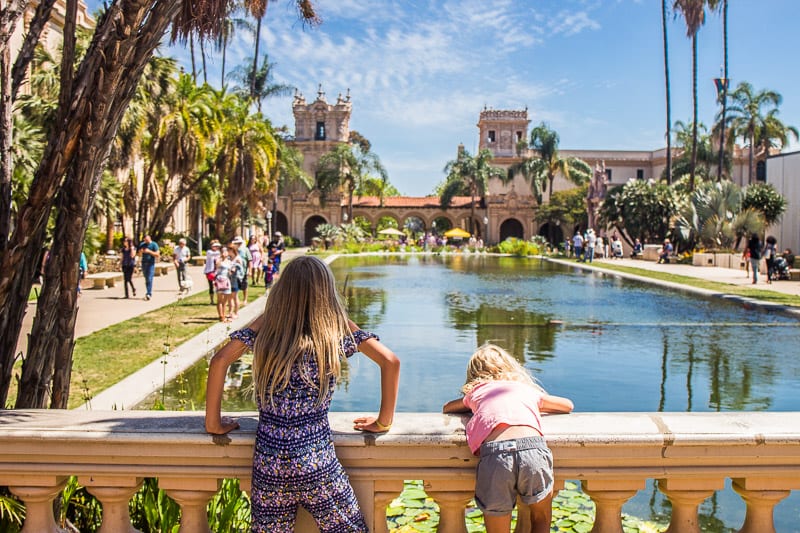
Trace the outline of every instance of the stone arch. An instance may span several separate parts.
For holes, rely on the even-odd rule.
[[[500,228],[500,242],[510,237],[524,239],[524,227],[522,223],[515,218],[508,218],[501,223]]]
[[[273,233],[276,231],[280,232],[284,235],[289,235],[289,231],[288,220],[285,214],[280,211],[276,211],[274,219],[272,222],[273,226],[272,229]]]
[[[361,210],[353,209],[353,218],[360,217],[370,222],[370,224],[374,227],[377,221],[377,219],[372,216],[367,210]]]
[[[406,229],[410,229],[413,233],[418,234],[424,234],[427,230],[427,224],[424,217],[418,214],[413,213],[409,213],[404,216],[401,224],[401,228]]]
[[[452,218],[442,213],[439,214],[435,215],[431,221],[431,229],[434,230],[438,235],[456,226]]]
[[[319,237],[319,233],[315,230],[318,225],[328,223],[328,221],[323,216],[319,215],[311,215],[306,221],[304,225],[304,245],[311,245],[313,237]]]
[[[551,245],[557,245],[564,242],[564,233],[560,225],[548,222],[542,225],[539,229],[538,234],[546,239]]]

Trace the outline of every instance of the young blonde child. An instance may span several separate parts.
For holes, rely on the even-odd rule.
[[[213,434],[224,434],[238,427],[236,420],[221,416],[221,400],[225,376],[229,366],[249,348],[254,350],[253,383],[259,414],[252,477],[252,531],[275,533],[294,531],[296,512],[301,505],[313,516],[321,532],[368,532],[367,526],[347,477],[335,454],[328,419],[328,412],[335,383],[340,373],[342,357],[361,351],[381,368],[381,398],[378,416],[366,416],[354,419],[354,429],[376,433],[388,431],[392,425],[399,381],[399,360],[375,335],[361,330],[348,318],[338,298],[333,275],[325,263],[312,256],[303,256],[290,262],[271,290],[264,313],[247,328],[231,334],[231,341],[213,356],[209,367],[206,406],[206,430]]]
[[[473,415],[466,427],[467,443],[473,453],[480,456],[476,477],[475,501],[483,513],[487,533],[509,532],[511,521],[511,513],[518,498],[531,509],[531,533],[548,533],[550,529],[554,478],[552,453],[547,446],[541,429],[541,413],[570,413],[574,405],[569,399],[547,394],[534,380],[521,364],[499,346],[487,344],[477,349],[468,362],[466,382],[462,389],[464,397],[445,403],[443,413],[459,413],[472,411]]]

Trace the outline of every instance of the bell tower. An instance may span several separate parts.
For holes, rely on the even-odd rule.
[[[479,149],[490,149],[496,158],[517,157],[517,142],[527,140],[529,120],[527,112],[527,108],[523,110],[495,110],[484,107],[480,114],[478,125],[479,131]]]
[[[320,83],[316,100],[309,104],[301,93],[296,90],[292,106],[295,123],[295,138],[292,144],[304,155],[303,168],[310,176],[315,176],[318,160],[325,154],[333,149],[338,144],[348,142],[349,138],[349,122],[352,110],[351,99],[349,89],[344,97],[339,93],[335,105],[327,102],[325,93]]]

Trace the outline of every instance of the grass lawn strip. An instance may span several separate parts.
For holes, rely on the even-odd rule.
[[[623,272],[639,276],[707,290],[720,293],[729,294],[792,307],[800,307],[800,296],[796,296],[769,290],[738,286],[733,284],[703,280],[699,278],[674,274],[670,273],[606,263],[593,263],[592,268],[599,270],[607,270]]]
[[[181,344],[192,338],[218,322],[216,307],[208,304],[208,293],[202,292],[77,339],[73,356],[73,372],[69,408],[79,407],[88,400],[88,396],[96,394],[168,353]],[[248,297],[250,302],[264,294],[266,288],[250,286]]]

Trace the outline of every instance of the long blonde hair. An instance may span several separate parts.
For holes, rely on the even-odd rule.
[[[290,261],[272,289],[265,306],[265,319],[255,341],[253,372],[254,393],[259,402],[272,401],[273,395],[285,389],[289,384],[292,368],[307,354],[316,360],[319,374],[317,383],[313,382],[310,375],[303,376],[309,384],[319,388],[318,405],[323,399],[329,390],[331,377],[338,378],[341,372],[342,338],[351,334],[345,310],[338,297],[332,272],[324,262],[312,256],[303,256]]]
[[[544,392],[544,390],[527,370],[512,356],[499,346],[487,343],[477,349],[469,360],[467,367],[466,381],[462,388],[462,392],[466,394],[479,384],[491,381],[516,381],[524,383]]]

